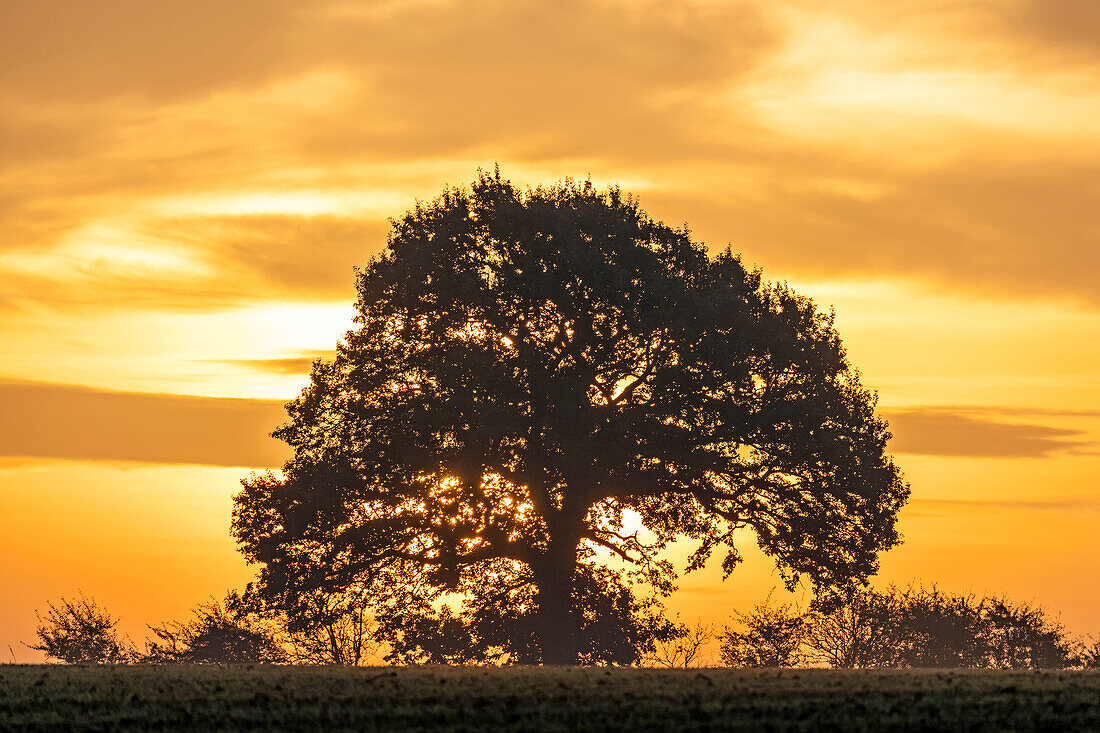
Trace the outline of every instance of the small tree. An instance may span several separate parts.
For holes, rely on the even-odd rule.
[[[757,605],[751,613],[736,613],[735,618],[743,629],[739,631],[727,627],[722,637],[721,658],[725,665],[733,667],[794,667],[805,661],[802,649],[807,627],[807,618],[792,604],[770,605],[770,597]]]
[[[813,661],[824,663],[834,668],[855,669],[891,666],[897,651],[898,630],[897,626],[899,610],[893,594],[880,592],[870,589],[860,589],[848,595],[843,602],[824,611],[812,614],[807,620],[805,643]]]
[[[242,600],[257,614],[278,618],[283,627],[290,660],[296,663],[347,666],[357,666],[378,650],[379,625],[373,615],[370,600],[364,587],[352,586],[340,592],[317,591],[299,596],[296,605],[284,611],[268,606],[249,583]]]
[[[189,621],[170,622],[158,627],[149,625],[156,639],[147,641],[143,661],[166,663],[282,663],[287,661],[287,656],[269,623],[247,609],[238,593],[230,591],[222,603],[213,598],[207,603],[199,604],[194,610],[194,618]]]
[[[71,601],[62,597],[59,603],[48,602],[45,619],[36,611],[38,622],[35,633],[40,643],[23,645],[45,653],[48,659],[55,659],[69,664],[84,663],[127,663],[133,655],[132,645],[128,638],[119,636],[117,626],[120,620],[113,617],[93,599],[78,591],[78,599]]]
[[[491,649],[479,639],[472,625],[460,615],[456,614],[449,605],[445,605],[436,613],[412,612],[389,618],[383,628],[390,632],[389,641],[390,650],[385,657],[388,662],[402,665],[439,664],[455,665],[497,663],[503,655],[499,649]]]
[[[982,603],[983,638],[986,654],[986,666],[995,669],[1063,669],[1074,665],[1075,659],[1073,644],[1062,625],[1046,616],[1042,608],[1021,603],[1013,603],[1004,597],[984,599]]]
[[[897,651],[892,666],[911,668],[979,668],[985,666],[986,654],[982,613],[982,600],[970,595],[952,595],[941,591],[934,585],[928,589],[921,586],[911,586],[900,592],[896,592],[897,616],[895,621],[898,636],[892,641]]]
[[[653,651],[645,656],[645,662],[650,666],[674,668],[689,668],[693,666],[706,666],[705,649],[720,638],[720,631],[717,625],[712,623],[703,623],[701,620],[690,626],[677,622],[675,624],[675,633],[671,638],[655,642]]]
[[[1088,670],[1100,670],[1100,638],[1095,638],[1089,637],[1085,639],[1080,639],[1076,642],[1074,652],[1075,666]]]

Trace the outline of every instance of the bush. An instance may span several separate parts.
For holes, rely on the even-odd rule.
[[[818,612],[808,618],[805,639],[809,659],[835,668],[858,669],[892,666],[897,652],[898,622],[897,603],[894,595],[866,589],[856,591],[848,597],[846,602],[826,612]]]
[[[372,613],[369,596],[363,588],[352,587],[342,592],[314,592],[301,595],[289,611],[268,607],[250,583],[243,597],[260,614],[278,616],[284,627],[291,661],[295,663],[346,666],[358,666],[380,648],[376,636],[378,624]]]
[[[1090,638],[1086,639],[1081,639],[1076,643],[1075,656],[1076,666],[1082,669],[1091,670],[1100,670],[1100,638]]]
[[[941,592],[934,586],[930,589],[911,586],[903,591],[891,588],[894,616],[883,630],[887,641],[896,651],[887,666],[906,668],[979,668],[987,666],[987,624],[983,614],[984,601],[969,595],[951,595]]]
[[[812,660],[837,668],[922,668],[1055,669],[1087,665],[1090,658],[1087,645],[1071,640],[1062,625],[1048,616],[1041,608],[1013,602],[1005,598],[947,594],[937,589],[911,586],[902,591],[892,586],[883,592],[870,589],[855,591],[839,606],[808,616],[804,640]]]
[[[48,658],[71,664],[84,663],[125,663],[131,660],[135,651],[127,638],[119,636],[117,628],[119,619],[114,618],[93,599],[79,592],[79,598],[73,602],[61,597],[60,603],[47,602],[47,613],[45,618],[35,611],[39,622],[36,629],[39,644],[24,644],[30,648],[44,652]]]
[[[241,596],[231,591],[222,603],[212,598],[210,602],[197,606],[194,610],[195,618],[185,622],[169,622],[160,627],[148,626],[157,639],[148,641],[143,661],[165,663],[282,663],[289,660],[277,637],[278,631],[255,613],[251,613],[243,606]]]
[[[808,620],[792,605],[770,606],[770,597],[757,605],[751,613],[736,613],[735,617],[744,630],[738,631],[727,628],[722,636],[721,659],[725,665],[735,667],[792,667],[801,664],[805,659],[803,648]]]
[[[1002,597],[985,599],[982,604],[983,642],[987,667],[997,669],[1061,669],[1073,666],[1079,661],[1074,654],[1074,643],[1070,640],[1061,624],[1048,618],[1042,609],[1024,604],[1015,604]]]
[[[705,655],[705,650],[721,636],[717,624],[707,624],[699,620],[691,627],[677,621],[673,622],[672,633],[669,638],[655,641],[652,650],[644,655],[643,663],[648,666],[686,669],[695,666],[708,666],[709,655]]]

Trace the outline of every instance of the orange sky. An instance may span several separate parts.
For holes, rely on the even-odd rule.
[[[1100,285],[1100,8],[1094,0],[694,1],[681,2],[389,0],[382,2],[41,2],[0,4],[0,658],[30,661],[35,607],[80,587],[117,613],[132,636],[250,578],[227,533],[232,492],[249,469],[278,464],[281,448],[264,435],[281,420],[280,404],[302,387],[309,361],[330,349],[350,323],[354,267],[385,244],[386,219],[497,162],[519,184],[587,176],[637,193],[648,212],[672,225],[687,221],[700,240],[736,251],[836,312],[841,334],[895,430],[893,449],[914,490],[900,521],[906,544],[884,556],[879,582],[937,581],[946,591],[1003,593],[1055,610],[1075,633],[1100,633]],[[669,604],[687,617],[718,620],[763,598],[778,581],[762,558],[752,557],[724,586],[711,571],[687,578]]]

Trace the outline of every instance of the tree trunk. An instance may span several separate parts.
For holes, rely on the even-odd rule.
[[[579,540],[565,541],[553,543],[536,570],[535,578],[538,588],[538,621],[537,634],[542,653],[543,665],[576,665],[579,646],[579,620],[574,612],[572,594],[573,578],[576,568],[576,548]]]

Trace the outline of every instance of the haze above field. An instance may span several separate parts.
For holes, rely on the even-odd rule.
[[[280,403],[300,390],[312,359],[327,354],[350,324],[354,267],[384,247],[388,218],[495,163],[515,182],[537,184],[572,175],[637,193],[645,210],[717,248],[726,246],[835,311],[841,334],[895,429],[893,447],[914,491],[899,523],[907,543],[884,557],[881,582],[935,581],[951,591],[1001,592],[1057,610],[1075,632],[1100,632],[1100,576],[1094,527],[1100,516],[1100,224],[1100,135],[1100,7],[1090,0],[871,3],[658,2],[470,3],[432,1],[372,3],[7,3],[0,12],[0,382],[0,646],[29,661],[34,607],[79,587],[102,601],[134,634],[250,577],[227,532],[232,492],[249,468],[276,467],[284,454],[265,434],[282,420]],[[724,586],[716,570],[686,577],[669,605],[689,618],[720,619],[761,599],[779,581],[764,558],[754,557]]]

